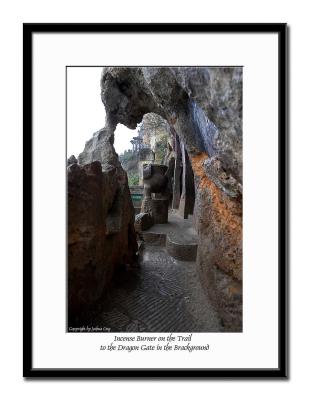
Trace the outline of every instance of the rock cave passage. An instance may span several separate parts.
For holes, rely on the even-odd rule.
[[[68,330],[81,331],[85,325],[102,332],[242,332],[242,67],[104,67],[101,78],[101,96],[106,112],[106,125],[86,142],[84,150],[77,158],[70,156],[68,163]],[[132,129],[138,127],[138,134],[131,139],[132,148],[117,156],[114,147],[114,133],[118,122]]]
[[[208,332],[220,330],[219,318],[202,287],[197,274],[194,257],[197,244],[193,230],[191,220],[184,220],[176,214],[170,213],[168,219],[168,224],[156,224],[151,228],[143,232],[143,239],[140,243],[139,267],[129,268],[124,267],[115,277],[112,289],[103,307],[93,320],[94,325],[107,327],[110,331],[129,332]],[[164,243],[173,235],[175,242],[169,241],[170,251]],[[169,251],[177,257],[175,258],[169,254]]]

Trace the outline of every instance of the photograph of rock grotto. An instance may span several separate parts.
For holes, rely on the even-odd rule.
[[[67,67],[67,328],[68,332],[242,332],[242,67]]]

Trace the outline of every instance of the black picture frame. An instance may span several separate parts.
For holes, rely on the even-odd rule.
[[[209,23],[137,24],[65,24],[36,24],[28,23],[23,25],[23,199],[23,350],[23,376],[30,378],[53,378],[57,377],[68,378],[110,378],[114,377],[133,378],[278,378],[286,378],[288,374],[288,301],[287,276],[288,272],[288,137],[287,76],[287,25],[283,23]],[[185,369],[72,369],[33,369],[32,344],[32,239],[32,175],[33,171],[32,158],[32,76],[33,72],[32,63],[32,38],[35,33],[118,33],[130,33],[229,33],[233,34],[252,33],[274,33],[278,35],[278,156],[279,163],[278,188],[278,244],[278,291],[279,295],[278,300],[279,307],[278,314],[278,352],[279,356],[278,368],[272,369],[253,368],[249,369]]]

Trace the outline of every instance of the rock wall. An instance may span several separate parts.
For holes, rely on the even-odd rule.
[[[192,67],[141,67],[135,68],[107,67],[103,69],[101,81],[101,96],[107,112],[113,120],[132,128],[136,127],[146,113],[157,113],[169,123],[172,132],[176,133],[186,149],[195,176],[195,218],[199,239],[197,266],[202,280],[219,311],[225,331],[238,331],[242,330],[242,68]]]
[[[89,310],[107,291],[114,273],[118,266],[135,263],[137,247],[134,225],[134,210],[131,199],[126,175],[119,162],[113,146],[113,133],[116,125],[107,119],[105,128],[95,133],[92,138],[86,143],[84,151],[78,157],[79,163],[70,161],[68,168],[68,294],[69,325],[84,324],[89,316]]]
[[[143,142],[154,152],[155,156],[155,163],[162,164],[165,160],[165,156],[167,152],[168,146],[172,144],[172,136],[170,132],[170,127],[166,120],[161,117],[157,114],[153,113],[149,113],[144,115],[142,122],[141,128],[143,135]]]

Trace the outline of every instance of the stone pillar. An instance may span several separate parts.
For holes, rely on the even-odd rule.
[[[177,209],[179,208],[180,196],[180,189],[181,167],[181,154],[180,143],[178,135],[174,131],[174,138],[175,164],[173,182],[173,194],[172,207],[173,209]]]
[[[181,149],[183,169],[182,174],[182,192],[179,204],[179,213],[184,219],[188,219],[188,215],[193,214],[194,209],[195,197],[195,192],[194,177],[193,172],[187,152],[185,148],[184,143],[181,142]]]
[[[141,206],[141,212],[144,213],[152,214],[152,202],[151,191],[149,186],[144,185],[143,198]]]
[[[139,185],[143,185],[143,169],[144,164],[152,164],[154,161],[155,157],[153,151],[149,148],[145,148],[140,150],[139,153],[139,161],[138,165],[139,171]]]
[[[155,224],[166,224],[168,221],[168,211],[169,199],[165,198],[153,198],[152,201],[152,213],[153,219]]]
[[[150,214],[153,218],[155,223],[168,223],[168,213],[169,199],[167,191],[168,179],[165,174],[167,171],[167,166],[163,165],[153,164],[145,164],[143,171],[144,193],[141,209],[141,212]]]

